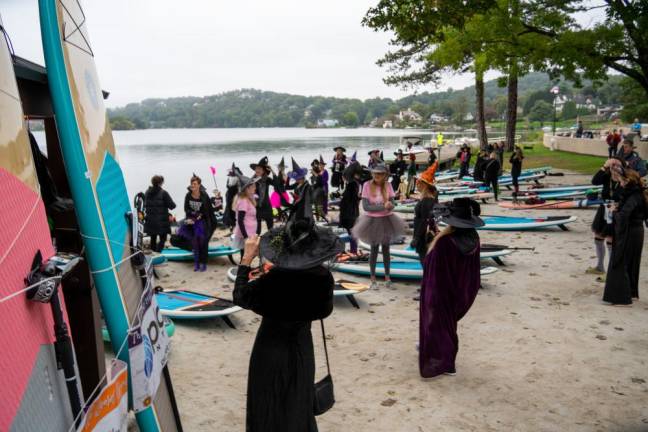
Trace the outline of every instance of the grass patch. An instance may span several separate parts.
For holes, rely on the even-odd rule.
[[[567,170],[583,174],[589,174],[593,175],[604,163],[606,159],[605,157],[592,156],[560,151],[552,151],[540,143],[534,143],[533,149],[524,149],[524,156],[523,169],[545,166],[551,166],[556,169]],[[505,154],[504,169],[510,170],[509,158],[511,153]]]

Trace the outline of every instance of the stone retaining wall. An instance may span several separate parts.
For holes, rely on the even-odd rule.
[[[608,157],[608,147],[604,138],[595,138],[591,139],[570,137],[554,136],[550,134],[544,134],[543,143],[545,147],[568,152],[581,154]],[[636,148],[637,153],[645,160],[648,160],[648,142],[644,141],[635,140]]]

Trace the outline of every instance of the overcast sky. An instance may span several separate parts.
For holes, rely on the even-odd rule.
[[[398,88],[386,86],[382,81],[385,72],[374,63],[388,48],[389,35],[374,32],[360,24],[366,11],[376,0],[136,0],[86,0],[81,2],[87,16],[89,32],[103,88],[111,92],[107,105],[117,106],[151,97],[203,96],[240,88],[254,88],[295,94],[366,98],[379,96],[397,98],[407,94]],[[37,0],[0,0],[0,13],[18,55],[42,64],[43,59],[39,28]],[[447,76],[441,88],[460,88],[473,84],[470,76]],[[434,86],[420,89],[434,91]]]
[[[376,0],[82,0],[87,18],[90,37],[97,63],[102,87],[111,92],[107,106],[117,106],[151,97],[204,96],[241,88],[251,88],[304,95],[319,95],[367,99],[376,96],[398,98],[408,94],[397,88],[387,86],[381,81],[386,72],[374,63],[388,50],[389,35],[375,32],[361,26],[362,17]],[[43,58],[39,27],[37,0],[0,0],[0,13],[18,55],[42,64]],[[461,88],[471,85],[474,78],[469,75],[447,75],[438,89]],[[580,17],[579,21],[586,26],[603,11],[597,10]],[[418,90],[436,91],[434,87],[428,86]],[[489,72],[487,79],[498,75]]]

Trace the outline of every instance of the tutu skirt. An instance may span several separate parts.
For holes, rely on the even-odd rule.
[[[394,214],[378,217],[371,217],[365,214],[361,214],[357,220],[352,230],[353,237],[371,245],[384,244],[388,244],[397,239],[405,235],[406,225],[405,220]]]

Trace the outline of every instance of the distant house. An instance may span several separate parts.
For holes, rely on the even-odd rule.
[[[408,110],[401,110],[399,113],[398,117],[400,121],[420,121],[422,120],[422,116],[416,112],[410,109],[406,109]]]
[[[565,103],[569,101],[568,97],[564,95],[557,95],[554,99],[555,108],[557,113],[561,113],[565,104]]]
[[[327,119],[318,119],[317,124],[318,127],[323,128],[337,127],[339,123],[338,121],[339,120],[326,118]]]
[[[620,112],[623,108],[623,106],[621,105],[612,105],[608,106],[601,106],[597,108],[597,116],[606,117],[606,118],[610,116],[611,114]]]
[[[474,119],[474,117],[472,113],[468,112],[464,117],[464,121],[473,121]]]
[[[597,105],[594,102],[590,97],[576,96],[574,99],[576,106],[577,109],[585,109],[589,111],[593,111],[597,109]]]
[[[439,114],[434,113],[430,115],[429,120],[432,123],[444,123],[448,122],[448,118],[446,116]]]
[[[393,123],[392,120],[385,120],[383,123],[382,127],[385,128],[391,128],[393,127]]]
[[[378,125],[379,119],[376,117],[374,117],[369,124],[369,127],[377,127]]]

